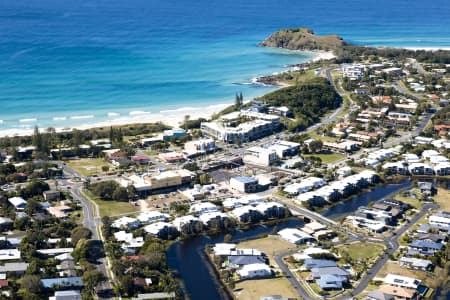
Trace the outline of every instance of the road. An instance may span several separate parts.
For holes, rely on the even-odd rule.
[[[430,210],[433,209],[439,208],[438,204],[431,203],[424,205],[419,213],[415,215],[412,219],[398,230],[395,235],[391,237],[384,240],[384,242],[388,247],[387,251],[377,261],[367,273],[365,277],[361,280],[354,290],[352,294],[356,296],[365,290],[371,280],[373,280],[376,275],[381,269],[389,259],[389,255],[393,254],[399,247],[398,238],[404,233],[412,226]],[[348,299],[348,296],[335,299],[338,300],[344,300]]]
[[[83,213],[83,226],[90,229],[92,233],[92,240],[98,241],[98,246],[103,248],[104,242],[103,236],[102,236],[100,231],[101,225],[101,220],[97,210],[91,202],[86,198],[82,192],[83,184],[82,182],[75,182],[72,180],[69,185],[69,180],[65,179],[60,179],[61,185],[64,186],[70,186],[70,192],[75,201],[76,201],[81,205]],[[98,286],[96,290],[99,299],[114,299],[114,294],[111,282],[113,281],[112,275],[107,267],[107,258],[106,256],[97,260],[97,269],[104,274],[107,280]],[[81,178],[81,180],[88,180],[88,179],[79,174],[68,166],[61,162],[56,162],[63,170],[65,174],[72,178]]]

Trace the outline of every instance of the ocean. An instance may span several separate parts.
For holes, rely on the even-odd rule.
[[[33,128],[87,126],[141,120],[150,122],[164,114],[181,115],[204,111],[233,102],[235,93],[242,92],[247,100],[268,92],[274,89],[251,84],[252,78],[285,70],[288,64],[300,63],[312,58],[312,54],[257,47],[257,43],[276,30],[289,27],[310,27],[318,34],[340,34],[345,40],[359,45],[407,47],[450,47],[450,6],[446,0],[320,0],[305,1],[293,0],[257,0],[235,1],[201,0],[192,1],[170,0],[163,1],[149,0],[1,0],[0,6],[0,134],[10,134]]]

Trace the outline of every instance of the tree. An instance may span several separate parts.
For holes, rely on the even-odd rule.
[[[101,167],[102,171],[106,173],[107,172],[109,171],[109,166],[104,165],[104,166]]]
[[[114,200],[121,201],[128,201],[129,198],[128,191],[125,187],[117,187],[114,191],[112,195],[112,199]]]
[[[309,143],[309,148],[313,154],[314,153],[318,152],[322,149],[323,145],[323,142],[320,140],[314,140]]]
[[[100,272],[96,270],[92,270],[90,271],[85,271],[82,277],[84,285],[83,292],[92,297],[94,294],[95,288],[101,283],[107,280],[103,273]]]
[[[92,232],[88,228],[81,226],[74,228],[71,233],[71,240],[73,245],[77,245],[78,241],[79,241],[82,239],[90,239],[92,235]]]
[[[34,131],[32,138],[32,142],[33,146],[35,146],[38,152],[42,150],[42,145],[43,147],[42,141],[42,137],[40,132],[38,126],[35,126]]]
[[[30,292],[30,293],[38,295],[42,292],[43,288],[41,281],[41,278],[37,275],[24,275],[22,279],[21,288],[25,290]]]
[[[202,185],[206,185],[211,183],[212,181],[212,179],[210,175],[206,173],[205,174],[201,174],[199,177],[199,183]]]

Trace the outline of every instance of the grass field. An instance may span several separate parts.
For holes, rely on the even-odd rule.
[[[139,211],[139,207],[134,206],[132,205],[128,202],[110,201],[105,201],[93,198],[94,202],[99,206],[99,209],[101,217],[106,216],[111,216],[109,217],[117,216],[122,214],[126,214]]]
[[[331,153],[329,154],[311,154],[303,155],[303,157],[307,158],[312,156],[319,157],[322,161],[322,163],[326,164],[335,162],[344,159],[346,156],[344,154],[336,153]]]
[[[66,162],[67,166],[84,176],[90,176],[103,173],[102,168],[103,166],[107,166],[112,170],[113,166],[102,159],[98,159],[92,158],[93,159],[84,158],[83,159],[73,160]]]
[[[284,252],[291,249],[295,249],[296,246],[280,238],[276,237],[267,237],[265,238],[252,240],[239,243],[238,248],[252,248],[257,249],[261,251],[266,254],[269,258],[271,265],[274,265],[273,256],[279,253]]]
[[[401,201],[405,203],[407,203],[414,207],[415,209],[419,209],[419,211],[422,207],[422,205],[420,201],[419,200],[408,197],[403,196],[399,195],[395,195],[397,196],[394,196],[394,199]]]
[[[355,261],[364,260],[369,261],[374,258],[379,257],[384,250],[384,246],[380,244],[374,243],[364,242],[358,242],[348,245],[341,246],[336,248],[339,249],[339,253],[345,252]]]
[[[286,278],[271,278],[273,279],[268,279],[248,280],[237,283],[235,287],[236,293],[235,291],[236,299],[255,300],[259,300],[261,296],[274,295],[282,295],[289,298],[296,298],[297,295],[294,290],[292,286]]]
[[[308,137],[316,140],[321,140],[323,142],[336,142],[338,138],[326,136],[323,136],[319,134],[314,130],[315,131],[308,132],[308,134],[306,135],[310,136]]]
[[[450,190],[447,190],[442,188],[438,188],[437,194],[433,197],[434,201],[438,204],[440,205],[440,210],[446,211],[450,212]]]

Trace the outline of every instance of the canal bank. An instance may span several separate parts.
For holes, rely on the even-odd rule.
[[[167,251],[168,264],[170,269],[175,271],[182,280],[184,284],[184,289],[189,299],[227,300],[229,297],[213,270],[204,251],[206,245],[224,242],[225,233],[215,236],[200,236],[190,239],[174,243]],[[233,234],[232,242],[236,243],[257,238],[288,227],[298,227],[304,224],[300,219],[292,218],[285,222],[269,226],[259,225],[244,231],[237,230]]]

